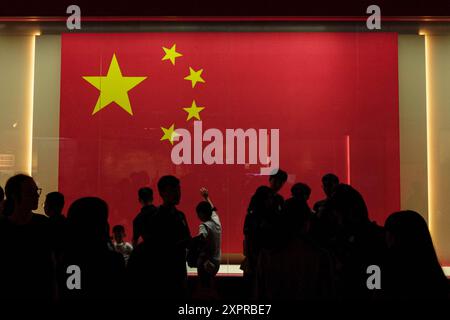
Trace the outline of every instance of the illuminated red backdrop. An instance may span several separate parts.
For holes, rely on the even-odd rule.
[[[62,37],[59,188],[66,196],[68,203],[81,196],[93,195],[103,197],[110,205],[110,224],[124,224],[131,239],[131,221],[139,210],[136,189],[147,184],[155,190],[156,205],[161,202],[156,189],[157,180],[163,175],[174,174],[182,180],[182,199],[179,208],[186,213],[193,234],[197,232],[198,222],[193,208],[200,199],[198,189],[207,185],[223,222],[223,251],[229,253],[241,252],[243,222],[248,202],[257,185],[267,184],[267,177],[257,175],[260,165],[173,165],[170,155],[172,146],[169,141],[159,141],[163,135],[161,127],[186,128],[192,132],[193,119],[186,121],[187,114],[182,108],[190,107],[193,100],[204,109],[200,114],[204,129],[217,128],[225,132],[225,128],[280,128],[280,165],[289,175],[288,182],[281,193],[287,197],[292,183],[300,181],[309,184],[313,190],[310,205],[323,197],[319,178],[325,173],[334,172],[345,182],[349,181],[365,196],[372,219],[383,224],[387,215],[400,207],[399,138],[397,36],[392,33],[198,33],[67,34]],[[100,91],[82,77],[87,76],[106,76],[114,53],[123,77],[148,77],[127,92],[133,116],[113,102],[92,116]],[[165,54],[162,47],[171,48],[173,44],[181,55],[174,64],[162,59]],[[205,82],[192,86],[192,82],[184,79],[189,73],[189,67],[196,71],[203,69],[201,76]]]

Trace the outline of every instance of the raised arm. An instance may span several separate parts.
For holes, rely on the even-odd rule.
[[[220,220],[215,207],[214,206],[209,196],[209,194],[208,190],[204,187],[203,186],[200,190],[201,195],[205,201],[209,202],[209,203],[213,209],[212,215],[211,217],[216,223],[220,224]]]
[[[204,200],[208,202],[209,202],[209,203],[213,209],[214,207],[214,206],[209,196],[209,190],[208,192],[207,188],[203,187],[201,188],[200,189],[200,193]]]

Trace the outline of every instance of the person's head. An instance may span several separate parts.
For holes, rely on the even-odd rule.
[[[212,215],[213,209],[210,203],[206,201],[200,201],[196,208],[197,215],[199,219],[203,222],[210,220]]]
[[[112,230],[114,239],[117,243],[122,243],[126,235],[125,233],[125,229],[123,225],[115,225]]]
[[[270,212],[274,207],[274,200],[275,194],[274,190],[269,187],[265,186],[261,186],[257,188],[257,189],[251,199],[248,211],[253,211],[258,213],[258,214]]]
[[[152,204],[153,200],[153,191],[151,188],[147,187],[143,187],[138,190],[138,198],[141,205],[144,206]]]
[[[160,195],[163,200],[164,205],[170,206],[174,206],[179,204],[181,197],[180,180],[174,176],[168,175],[160,178],[158,182],[158,190]]]
[[[30,212],[37,209],[41,190],[37,186],[33,178],[27,175],[19,174],[9,178],[5,186],[6,201],[4,205],[4,215],[11,215],[14,211]]]
[[[67,218],[68,224],[72,233],[71,236],[73,241],[77,240],[79,241],[97,243],[109,241],[108,209],[107,203],[102,199],[94,197],[87,197],[85,198],[81,198],[73,202],[68,211]]]
[[[44,205],[44,211],[46,215],[50,217],[52,216],[61,215],[65,203],[64,196],[62,193],[56,192],[51,192],[46,195],[46,197]]]
[[[299,199],[305,200],[305,201],[309,200],[311,193],[311,188],[307,185],[303,183],[296,183],[291,187],[291,191],[292,197]]]
[[[279,170],[275,173],[269,176],[269,180],[270,188],[276,192],[280,191],[284,184],[286,183],[288,176],[286,172],[280,169],[277,169]]]
[[[385,223],[386,241],[388,248],[397,250],[424,257],[425,255],[432,256],[434,255],[434,249],[431,236],[427,224],[421,215],[414,211],[408,211],[401,211],[393,213],[387,218]]]
[[[368,210],[365,202],[361,194],[355,189],[349,185],[343,184],[339,184],[336,188],[330,199],[330,207],[337,216],[340,225],[348,229],[355,230],[360,227],[365,225],[370,222],[368,215]]]
[[[336,188],[339,184],[339,179],[335,174],[329,173],[327,174],[325,174],[322,178],[322,187],[328,199],[329,198],[330,198],[334,192]]]
[[[410,283],[413,277],[412,285],[421,288],[425,285],[430,287],[430,291],[417,293],[428,295],[443,293],[444,297],[448,297],[448,282],[442,270],[434,248],[432,238],[427,225],[423,217],[417,212],[408,210],[396,212],[390,215],[385,222],[386,239],[386,243],[390,253],[389,256],[394,267],[403,269],[397,277],[407,277],[407,282]],[[401,266],[408,266],[406,269]]]

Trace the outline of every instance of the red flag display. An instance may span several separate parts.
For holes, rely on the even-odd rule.
[[[181,179],[182,195],[180,209],[186,213],[193,234],[197,233],[199,221],[195,214],[195,206],[200,199],[199,188],[206,185],[223,223],[223,253],[242,253],[242,229],[248,203],[257,186],[268,183],[268,177],[260,174],[262,168],[267,167],[267,159],[275,160],[275,140],[279,140],[279,166],[290,174],[281,194],[287,197],[294,182],[305,182],[313,189],[309,205],[324,197],[320,180],[323,174],[333,172],[344,182],[349,182],[365,196],[371,218],[382,224],[386,216],[400,207],[397,35],[388,33],[204,33],[64,34],[62,39],[59,182],[59,189],[66,195],[68,203],[81,196],[100,196],[110,204],[110,224],[124,224],[131,239],[131,221],[139,210],[137,191],[142,185],[154,188],[156,205],[160,203],[156,187],[159,176],[171,174]],[[239,150],[239,143],[230,146],[229,134],[247,133],[254,141],[245,140],[245,150]]]

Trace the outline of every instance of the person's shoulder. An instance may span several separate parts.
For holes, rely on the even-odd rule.
[[[212,215],[210,220],[212,224],[220,226],[221,224],[219,216],[216,211],[213,211]]]
[[[63,225],[67,223],[67,219],[64,215],[60,214],[50,217],[47,218],[47,219],[49,223],[54,224],[60,226],[58,225]]]
[[[140,220],[142,216],[142,211],[143,210],[139,211],[136,215],[133,220],[133,224],[134,223]]]
[[[178,213],[179,214],[180,214],[184,215],[184,211],[183,213],[182,211],[177,208],[179,207],[174,207],[174,211]]]
[[[33,213],[32,220],[33,223],[38,224],[44,224],[44,225],[48,224],[50,220],[49,219],[47,216],[40,214]]]
[[[316,201],[314,205],[314,207],[319,206],[320,206],[324,205],[327,201],[326,199],[322,199],[317,201]]]
[[[210,220],[204,222],[203,221],[200,225],[201,228],[202,226],[207,229],[213,229],[215,224],[214,221]]]
[[[153,205],[149,205],[142,207],[141,212],[141,213],[145,214],[148,213],[154,213],[158,208],[152,204]]]
[[[316,212],[318,212],[321,208],[326,206],[327,204],[327,200],[325,199],[321,199],[323,200],[318,200],[318,201],[314,203],[313,207],[313,211]]]
[[[169,212],[169,208],[167,208],[167,207],[163,205],[159,205],[158,207],[155,207],[155,212],[158,214],[164,214],[168,212]]]
[[[175,208],[174,211],[176,214],[177,215],[183,219],[186,219],[186,217],[184,213],[185,212],[180,211],[178,208]]]

